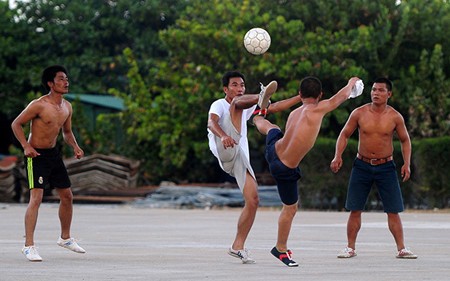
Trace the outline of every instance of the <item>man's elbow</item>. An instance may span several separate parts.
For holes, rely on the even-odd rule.
[[[20,129],[22,125],[18,122],[16,121],[18,120],[14,120],[11,124],[11,128],[13,132],[15,132],[19,129]]]

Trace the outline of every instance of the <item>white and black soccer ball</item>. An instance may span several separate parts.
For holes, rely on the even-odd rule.
[[[260,55],[266,52],[269,48],[271,44],[271,38],[268,32],[265,30],[261,28],[252,28],[245,34],[244,39],[244,45],[247,51],[254,55]]]

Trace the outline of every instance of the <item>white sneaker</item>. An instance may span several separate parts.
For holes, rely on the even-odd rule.
[[[353,249],[349,247],[347,247],[343,249],[337,256],[339,258],[351,258],[357,256],[356,251]]]
[[[81,247],[78,244],[75,240],[74,238],[64,239],[63,240],[60,236],[57,242],[57,244],[62,247],[66,248],[72,251],[79,253],[85,253],[86,251]]]
[[[22,252],[26,257],[29,261],[38,262],[42,261],[42,259],[34,245],[30,246],[25,246],[23,247]]]
[[[229,248],[228,253],[230,255],[237,258],[241,259],[242,263],[247,264],[251,264],[255,263],[255,259],[254,261],[250,256],[248,249],[236,250]]]
[[[261,82],[261,91],[259,95],[258,105],[261,110],[267,110],[267,109],[269,106],[270,102],[270,98],[273,93],[277,90],[277,83],[276,81],[272,81],[266,86],[264,86]]]
[[[409,248],[405,248],[397,252],[396,258],[409,259],[417,259],[418,256],[413,253]]]

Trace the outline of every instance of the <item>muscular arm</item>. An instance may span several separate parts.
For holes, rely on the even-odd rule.
[[[396,124],[396,131],[399,139],[401,143],[401,149],[403,158],[403,162],[404,162],[401,169],[401,175],[404,183],[406,181],[410,178],[410,171],[411,147],[411,143],[409,135],[407,131],[403,117],[399,114],[398,115],[395,120]]]
[[[238,144],[237,143],[233,138],[229,136],[223,131],[218,122],[219,122],[219,116],[215,114],[211,113],[209,116],[208,121],[208,129],[210,129],[213,134],[220,138],[222,143],[224,146],[224,148],[231,147],[235,147],[233,146]]]
[[[342,158],[342,154],[344,151],[348,143],[348,140],[353,133],[356,129],[358,124],[358,110],[353,111],[341,132],[336,142],[335,155],[330,165],[331,170],[336,174],[342,166],[343,162]]]
[[[27,140],[23,129],[23,125],[27,124],[37,116],[39,112],[39,105],[36,101],[32,101],[16,118],[11,125],[12,130],[15,136],[20,143],[24,150],[24,155],[28,157],[35,157],[39,155],[29,142]]]
[[[301,102],[301,99],[300,95],[296,95],[296,96],[283,100],[276,102],[275,102],[269,106],[268,111],[268,113],[274,113],[286,110],[297,104]]]

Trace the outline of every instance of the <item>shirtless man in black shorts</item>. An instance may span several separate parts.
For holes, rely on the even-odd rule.
[[[298,208],[298,192],[297,181],[301,178],[299,166],[301,161],[314,145],[320,129],[323,117],[329,112],[335,109],[341,104],[349,98],[353,98],[361,94],[363,87],[362,82],[358,82],[357,87],[352,91],[359,78],[354,77],[349,80],[347,85],[331,98],[326,100],[320,101],[322,94],[322,86],[320,80],[314,77],[306,77],[301,81],[299,92],[303,105],[291,112],[288,118],[286,125],[285,133],[283,134],[278,126],[265,119],[261,116],[255,116],[253,120],[257,128],[262,134],[267,135],[266,140],[266,149],[265,156],[269,166],[270,172],[276,181],[279,194],[283,205],[278,224],[278,236],[276,246],[270,251],[274,256],[290,267],[299,266],[292,258],[292,253],[287,246],[287,242],[293,220]]]
[[[34,233],[37,222],[38,212],[44,193],[44,187],[48,185],[52,188],[56,188],[60,198],[59,215],[61,227],[61,234],[57,241],[58,245],[78,253],[86,253],[70,235],[70,229],[72,218],[73,206],[72,202],[73,198],[70,181],[60,153],[56,147],[57,138],[61,130],[65,141],[73,148],[75,157],[79,159],[84,156],[84,152],[78,145],[71,128],[72,107],[70,103],[62,97],[68,93],[69,83],[66,69],[62,66],[55,65],[44,69],[42,76],[42,83],[49,93],[32,101],[12,123],[12,129],[14,133],[24,150],[27,177],[30,191],[30,198],[25,217],[25,244],[22,251],[29,261],[43,261],[34,245]],[[30,122],[30,133],[27,141],[22,126]]]

